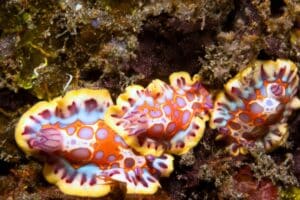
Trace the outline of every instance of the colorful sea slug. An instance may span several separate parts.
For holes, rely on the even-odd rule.
[[[155,192],[160,185],[157,179],[158,176],[167,176],[173,171],[173,157],[165,153],[161,157],[143,156],[134,153],[121,137],[112,130],[103,119],[105,113],[108,107],[113,105],[109,92],[103,89],[101,90],[81,89],[68,92],[64,97],[59,97],[49,102],[39,102],[27,111],[21,118],[16,128],[15,136],[18,146],[29,156],[34,156],[45,162],[43,173],[48,182],[55,184],[59,187],[62,192],[72,195],[97,197],[106,195],[118,184],[125,184],[128,193],[143,194],[151,194]]]
[[[246,154],[249,148],[255,147],[263,147],[267,152],[281,145],[286,141],[288,134],[287,120],[290,115],[292,110],[300,106],[299,100],[295,96],[299,82],[299,78],[297,74],[297,67],[293,62],[286,60],[279,59],[275,61],[256,61],[250,65],[225,84],[225,91],[219,93],[216,98],[214,103],[214,107],[211,113],[210,127],[217,128],[219,133],[216,139],[224,139],[230,143],[229,150],[232,155]]]
[[[125,92],[118,97],[116,105],[109,108],[105,116],[105,121],[132,147],[137,151],[144,155],[150,155],[159,156],[164,152],[179,155],[185,153],[197,144],[201,138],[205,129],[205,123],[208,119],[208,115],[209,111],[212,107],[212,102],[211,97],[207,90],[201,85],[199,76],[195,75],[192,79],[188,73],[184,72],[178,72],[170,75],[170,85],[160,80],[154,80],[145,88],[138,85],[134,85],[127,87]]]

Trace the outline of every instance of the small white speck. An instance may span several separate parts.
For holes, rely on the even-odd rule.
[[[76,4],[75,9],[75,11],[79,11],[82,7],[82,5],[80,4]]]
[[[67,75],[69,78],[63,89],[64,93],[66,91],[73,79],[73,76],[71,74],[67,74]]]

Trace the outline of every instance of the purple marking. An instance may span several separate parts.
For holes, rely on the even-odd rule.
[[[144,187],[148,187],[148,184],[141,176],[140,181]]]
[[[130,106],[133,106],[135,102],[136,101],[132,98],[128,98],[128,104],[129,102]]]
[[[126,106],[122,106],[122,108],[121,108],[123,112],[127,112],[128,108]]]
[[[257,103],[255,102],[251,104],[250,107],[251,111],[256,114],[261,113],[264,111],[264,108]]]
[[[81,139],[92,139],[93,135],[93,129],[90,127],[83,127],[79,130],[78,135]]]
[[[87,181],[87,177],[86,174],[83,174],[81,180],[80,185],[82,185]]]
[[[126,168],[132,168],[135,164],[135,160],[134,159],[129,157],[130,158],[126,158],[124,161],[124,164]]]
[[[292,81],[290,81],[291,78],[294,73],[294,70],[290,71],[288,75],[286,81],[287,79],[286,83],[287,82],[293,83],[295,80],[296,78],[297,80],[297,76],[294,76]]]
[[[69,135],[73,135],[75,131],[75,128],[71,126],[72,127],[69,127],[68,126],[67,131]]]
[[[96,152],[95,157],[96,160],[101,160],[102,159],[104,154],[102,150],[101,152],[100,150]]]
[[[78,111],[78,110],[76,106],[75,102],[71,102],[73,103],[67,107],[70,112],[70,115],[68,116],[71,116],[79,112]]]
[[[84,160],[89,158],[90,154],[91,154],[89,150],[85,148],[80,148],[72,150],[71,155],[72,153],[72,157],[74,157],[74,159],[79,160]]]
[[[41,123],[38,119],[33,116],[30,116],[30,117],[35,123],[40,124]]]
[[[116,156],[114,155],[109,155],[108,157],[108,161],[111,162],[115,161],[116,160]]]
[[[176,123],[174,122],[170,122],[167,126],[166,131],[168,132],[166,133],[171,133],[175,130],[176,126]]]
[[[151,162],[152,162],[157,158],[152,155],[146,155],[146,159]]]
[[[181,107],[181,108],[186,106],[186,102],[185,101],[182,97],[176,97],[176,102],[179,107]]]
[[[150,112],[150,116],[154,118],[157,118],[161,116],[162,115],[161,111],[157,110],[158,111],[152,110]]]
[[[147,176],[147,180],[153,183],[157,182],[155,181],[157,180],[152,179],[154,178],[148,177]]]
[[[132,180],[130,176],[129,177],[128,173],[125,173],[125,175],[126,179],[130,182],[134,182],[134,180]]]
[[[272,93],[276,96],[279,96],[283,94],[283,90],[281,86],[278,84],[275,84],[271,85],[270,89]]]
[[[193,132],[189,132],[188,135],[192,137],[195,137],[197,135]]]
[[[231,89],[231,93],[237,95],[235,96],[241,97],[242,96],[242,92],[239,88],[235,87],[232,87]]]
[[[143,113],[148,113],[148,109],[146,108],[144,108],[143,111]]]
[[[115,142],[120,143],[124,146],[128,146],[127,145],[125,142],[120,136],[116,135],[114,138]]]
[[[198,102],[194,102],[192,105],[192,109],[195,111],[196,110],[202,110],[202,104]]]
[[[235,122],[231,121],[230,123],[229,121],[229,125],[232,129],[236,130],[239,130],[241,128],[240,124],[239,124]]]
[[[193,101],[194,100],[194,96],[196,96],[190,92],[187,92],[186,96],[188,100],[189,101]]]
[[[51,116],[51,114],[49,110],[45,110],[40,113],[38,114],[45,119],[49,119]]]
[[[106,129],[103,128],[99,129],[96,133],[96,137],[99,139],[106,139],[108,135],[108,131]]]
[[[37,132],[32,128],[28,126],[27,125],[24,129],[24,132],[21,134],[24,135],[33,134]]]
[[[121,174],[118,169],[111,171],[109,174],[110,177],[115,176],[113,175]]]
[[[60,171],[59,170],[63,168],[64,167],[59,164],[61,163],[56,163],[55,162],[54,167],[53,169],[55,174],[56,174]]]
[[[96,184],[97,182],[96,176],[94,174],[91,179],[89,184],[92,186]]]
[[[210,98],[211,97],[207,97],[205,104],[204,102],[204,107],[207,109],[212,109],[213,107],[213,103]]]
[[[63,175],[62,173],[61,179],[64,179],[67,175],[67,169],[63,168],[62,171],[63,169]]]
[[[56,107],[55,112],[55,116],[59,117],[60,118],[64,118],[64,116],[61,108],[60,110],[58,107]]]
[[[147,123],[149,121],[146,119],[138,119],[137,122],[143,124]]]
[[[251,93],[250,93],[247,99],[250,101],[251,100],[255,100],[257,97],[255,92]]]
[[[151,131],[155,133],[159,133],[163,132],[163,125],[161,124],[154,124],[151,129]]]
[[[71,145],[75,145],[76,144],[76,140],[74,139],[71,140]]]
[[[256,125],[260,125],[264,123],[264,120],[261,118],[256,118],[254,121],[254,122]]]
[[[230,131],[229,130],[227,127],[221,127],[220,129],[219,127],[219,132],[225,134],[225,135],[229,134]]]
[[[160,162],[158,164],[161,168],[166,169],[169,167],[164,163]]]
[[[85,103],[85,107],[88,113],[89,112],[90,112],[96,109],[98,105],[96,100],[94,99],[91,99],[87,100],[83,103]]]
[[[52,152],[57,151],[62,149],[63,138],[60,131],[54,128],[45,128],[47,129],[42,129],[41,128],[40,133],[36,134],[36,137],[32,138],[30,141],[30,146],[31,146],[36,149],[38,149],[45,152]]]
[[[77,174],[77,172],[75,169],[72,174],[66,179],[66,183],[72,183]]]
[[[239,119],[244,122],[246,123],[250,121],[250,119],[249,115],[248,115],[245,113],[240,113],[239,115]]]
[[[239,148],[239,146],[235,143],[234,142],[231,146],[231,151],[236,154]]]
[[[193,129],[197,130],[201,127],[199,125],[195,124],[193,124]]]
[[[266,101],[266,105],[269,106],[273,106],[273,101],[271,99],[267,99]]]
[[[165,105],[164,104],[163,109],[166,115],[170,115],[171,113],[171,107],[169,105]]]
[[[282,68],[281,67],[277,76],[278,79],[282,79],[286,71],[286,67]]]
[[[180,116],[180,114],[178,110],[175,110],[174,115],[175,118],[179,118]]]
[[[177,149],[179,147],[180,148],[184,148],[185,144],[183,141],[177,141],[176,144]]]
[[[147,142],[147,148],[150,148],[151,144],[150,142]],[[143,144],[142,141],[139,141],[140,146]]]
[[[121,166],[117,163],[115,163],[111,165],[112,170],[113,169],[116,168],[119,168]]]
[[[217,118],[212,121],[215,123],[222,123],[224,120],[224,118]]]
[[[184,125],[187,124],[191,116],[191,113],[187,110],[185,110],[182,117],[182,122]]]
[[[267,80],[268,78],[268,76],[264,69],[263,65],[261,65],[261,71],[260,69],[261,73],[261,76],[262,80]]]
[[[144,129],[140,129],[138,130],[137,130],[133,132],[128,134],[129,136],[134,135],[139,135],[147,131]],[[132,130],[134,130],[133,128]]]

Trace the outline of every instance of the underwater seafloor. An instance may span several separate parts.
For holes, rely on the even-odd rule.
[[[135,83],[145,86],[152,80],[157,78],[166,81],[171,73],[177,71],[186,71],[192,74],[200,73],[204,86],[213,92],[223,88],[223,84],[253,60],[258,59],[266,60],[280,58],[287,58],[295,62],[300,68],[300,3],[295,0],[213,0],[178,1],[174,0],[165,1],[105,0],[60,0],[56,1],[30,0],[0,0],[0,199],[22,200],[37,199],[87,199],[63,195],[56,186],[46,182],[42,175],[42,164],[33,158],[26,158],[24,154],[17,146],[14,139],[14,128],[20,116],[38,100],[49,100],[64,93],[69,90],[81,88],[107,88],[115,99],[128,85]],[[289,130],[290,134],[286,145],[267,154],[258,150],[244,156],[233,157],[224,152],[224,144],[215,142],[216,131],[207,128],[201,141],[193,150],[186,154],[175,158],[175,169],[171,176],[160,180],[162,187],[155,195],[127,195],[120,189],[101,199],[168,199],[172,200],[197,199],[300,199],[300,147],[300,111],[295,111],[289,119]]]

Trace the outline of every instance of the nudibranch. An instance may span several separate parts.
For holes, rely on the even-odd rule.
[[[112,191],[117,184],[123,184],[127,188],[127,193],[142,194],[154,194],[160,185],[157,179],[160,176],[168,176],[173,169],[173,157],[167,154],[158,157],[138,155],[130,148],[120,136],[111,129],[103,119],[107,108],[113,105],[109,92],[105,90],[80,89],[68,92],[64,97],[59,97],[49,102],[39,102],[27,111],[21,118],[16,128],[15,136],[17,144],[27,155],[36,157],[45,162],[43,173],[47,181],[57,185],[61,191],[69,195],[99,197],[107,194]]]
[[[217,95],[212,111],[210,125],[213,128],[217,128],[219,133],[216,139],[224,139],[230,143],[229,150],[232,155],[246,154],[250,148],[257,147],[261,147],[268,151],[270,151],[277,147],[282,145],[286,140],[288,136],[288,131],[287,120],[291,113],[292,109],[299,108],[300,104],[299,99],[295,97],[299,82],[299,78],[297,74],[297,67],[293,62],[281,59],[274,61],[255,61],[229,81],[224,86],[225,90]]]
[[[202,137],[208,117],[209,111],[212,107],[212,102],[211,97],[207,90],[200,84],[200,78],[197,74],[191,78],[189,74],[185,72],[177,72],[170,75],[170,85],[158,79],[154,80],[145,88],[139,85],[128,86],[123,94],[118,97],[116,105],[110,107],[106,113],[105,120],[128,144],[141,154],[159,156],[164,152],[178,155],[183,154],[196,145]]]

